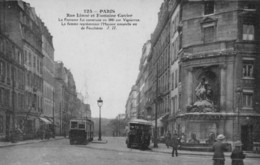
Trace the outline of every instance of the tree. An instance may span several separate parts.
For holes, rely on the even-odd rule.
[[[112,119],[108,124],[108,125],[112,130],[113,137],[114,136],[121,136],[125,135],[125,126],[127,126],[127,123],[125,119]]]

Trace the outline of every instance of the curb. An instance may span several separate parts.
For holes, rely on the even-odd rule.
[[[0,148],[11,147],[21,145],[31,144],[44,142],[58,140],[65,139],[63,138],[55,138],[53,139],[45,140],[31,141],[30,142],[22,141],[19,143],[20,142],[16,143],[11,143],[6,145],[2,145],[2,147],[0,144]]]
[[[206,156],[211,157],[213,156],[213,152],[212,154],[200,153],[195,153],[197,152],[191,153],[187,153],[183,152],[185,153],[178,152],[179,155],[185,155],[200,156]],[[246,158],[256,158],[260,159],[260,154],[258,155],[248,155],[246,152],[245,155],[246,153]],[[168,151],[160,151],[156,150],[158,151],[152,149],[151,151],[154,152],[169,154],[171,154],[171,153],[170,151],[166,152]],[[230,158],[230,155],[231,153],[227,154],[225,154],[225,157]]]
[[[104,141],[93,141],[90,143],[103,144],[107,144],[109,142],[106,140]]]

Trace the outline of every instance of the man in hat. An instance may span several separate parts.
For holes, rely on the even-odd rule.
[[[177,133],[173,134],[173,136],[171,140],[171,145],[173,149],[172,150],[172,157],[174,157],[174,152],[176,157],[178,156],[178,152],[177,149],[178,151],[179,142],[177,134],[175,134]]]
[[[213,145],[212,149],[214,153],[213,156],[213,165],[223,165],[225,164],[225,160],[224,151],[227,151],[228,150],[226,144],[223,143],[224,139],[225,141],[225,136],[222,134],[221,134],[217,136],[216,140],[217,140]]]
[[[245,155],[242,150],[242,143],[240,141],[236,141],[238,142],[235,142],[234,147],[235,145],[235,148],[232,152],[231,157],[232,161],[232,165],[244,165],[243,159],[245,158]]]

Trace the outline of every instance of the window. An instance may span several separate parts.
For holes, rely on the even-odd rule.
[[[254,40],[255,30],[254,25],[246,24],[244,24],[243,27],[243,40],[251,41]]]
[[[3,75],[3,63],[4,62],[0,61],[0,75]]]
[[[3,52],[4,50],[4,39],[2,38],[0,38],[0,52]]]
[[[177,96],[174,96],[172,99],[172,107],[173,111],[171,112],[176,113],[178,109],[178,102],[177,104],[178,100]]]
[[[28,51],[24,50],[24,62],[26,66],[27,64],[27,52]]]
[[[3,104],[2,97],[3,99],[3,90],[4,89],[0,88],[0,104]]]
[[[7,62],[7,78],[10,78],[10,66]]]
[[[253,106],[253,93],[248,93],[250,92],[246,93],[243,93],[243,107],[252,108]]]
[[[180,84],[181,80],[181,66],[180,65],[178,70],[180,71],[178,73],[179,77],[178,79]]]
[[[174,88],[174,71],[172,74],[172,91]]]
[[[253,11],[257,10],[256,9],[256,5],[254,3],[250,2],[246,2],[246,4],[244,6],[244,10]]]
[[[182,48],[182,31],[179,35],[179,50],[183,49]]]
[[[213,26],[206,26],[208,27],[204,27],[204,43],[209,43],[214,41],[215,29],[215,27]]]
[[[3,117],[4,116],[0,115],[0,133],[3,133],[4,131],[4,126],[3,121],[4,123],[3,118]]]
[[[178,78],[177,80],[178,76],[178,70],[175,70],[175,87],[173,88],[177,88],[178,84]]]
[[[208,1],[204,3],[204,15],[207,15],[215,13],[214,12],[214,1]]]
[[[177,58],[177,53],[178,55],[177,50],[177,41],[175,41],[174,48],[174,60],[178,59]]]
[[[254,71],[254,66],[253,61],[244,61],[243,64],[243,77],[253,77]]]
[[[174,54],[175,56],[174,51],[174,43],[172,43],[171,46],[172,51],[170,51],[171,53],[171,62],[175,61],[174,60]]]
[[[10,92],[7,88],[7,90],[5,90],[5,105],[9,106],[10,104]]]
[[[85,129],[85,124],[79,124],[78,127],[80,129]]]
[[[32,62],[31,64],[32,59],[31,61],[32,56],[30,52],[28,57],[29,61],[29,66],[31,66]]]
[[[33,56],[33,68],[36,69],[36,58],[37,57]]]

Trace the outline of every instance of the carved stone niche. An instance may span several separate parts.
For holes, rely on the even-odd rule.
[[[193,90],[193,104],[189,105],[187,108],[187,112],[200,112],[204,113],[209,112],[217,112],[218,110],[217,106],[219,103],[219,99],[220,95],[219,90],[219,77],[217,73],[218,73],[219,68],[216,66],[212,66],[210,67],[202,67],[194,68],[193,77],[194,82],[193,80],[194,85]]]

